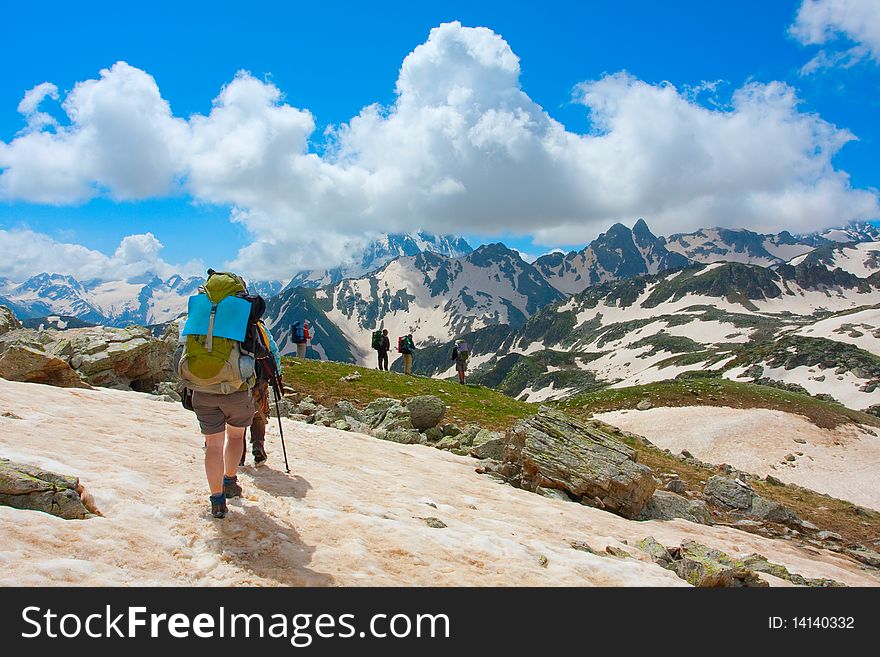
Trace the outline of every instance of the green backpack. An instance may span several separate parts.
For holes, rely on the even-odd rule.
[[[229,338],[207,335],[192,334],[186,336],[184,350],[178,365],[178,375],[190,390],[218,394],[226,394],[249,389],[255,382],[255,365],[253,355],[244,350],[240,342]],[[245,296],[247,292],[246,286],[242,278],[230,272],[216,272],[210,274],[200,292],[206,295],[211,303],[216,305],[229,296]]]

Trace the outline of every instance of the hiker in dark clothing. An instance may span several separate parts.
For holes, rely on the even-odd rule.
[[[390,340],[388,337],[388,330],[383,328],[380,348],[377,349],[378,353],[378,365],[380,370],[388,371],[388,353],[390,349]]]

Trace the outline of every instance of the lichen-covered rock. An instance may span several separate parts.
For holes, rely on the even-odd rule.
[[[18,320],[13,312],[7,306],[0,305],[0,335],[4,334],[10,331],[21,329],[22,325]]]
[[[19,509],[40,511],[66,519],[84,519],[92,517],[97,511],[77,478],[46,471],[34,466],[16,463],[0,458],[0,505]]]
[[[667,569],[672,564],[672,557],[667,549],[650,535],[637,543],[637,547],[651,556],[652,560]]]
[[[461,445],[459,440],[457,436],[447,436],[438,441],[435,445],[436,448],[445,450],[458,449]]]
[[[431,395],[422,395],[406,399],[404,404],[409,411],[410,421],[413,427],[418,430],[423,431],[438,425],[444,416],[446,408],[444,402],[438,397]]]
[[[403,444],[420,444],[424,437],[417,431],[410,429],[395,429],[385,431],[382,439]]]
[[[585,504],[603,508],[628,518],[634,518],[642,511],[656,488],[656,481],[650,468],[636,463],[636,452],[592,423],[582,421],[542,406],[539,413],[521,421],[507,434],[502,471],[509,473],[509,481],[514,485],[533,491],[539,487],[563,489],[571,496]]]
[[[444,435],[443,431],[438,427],[432,427],[424,432],[426,439],[430,442],[436,442],[442,439]]]
[[[713,520],[705,502],[698,500],[692,500],[671,492],[657,490],[652,496],[638,518],[640,520],[664,520],[683,519],[700,524],[713,525]]]
[[[766,587],[770,585],[763,580],[753,571],[732,559],[724,553],[693,541],[684,541],[680,547],[669,551],[673,558],[670,568],[680,577],[696,587]]]
[[[370,402],[362,412],[363,421],[370,426],[374,428],[378,426],[384,419],[387,413],[390,408],[399,407],[401,404],[399,400],[391,398],[380,397]]]

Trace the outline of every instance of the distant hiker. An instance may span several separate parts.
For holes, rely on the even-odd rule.
[[[451,360],[455,362],[455,366],[459,377],[460,384],[465,384],[465,375],[470,354],[468,344],[463,340],[458,340],[452,351]]]
[[[245,429],[252,424],[255,411],[251,388],[257,383],[256,368],[270,350],[260,333],[258,320],[266,304],[260,296],[249,297],[244,280],[235,273],[209,271],[206,282],[188,302],[188,315],[182,334],[185,338],[184,349],[178,365],[178,374],[188,390],[192,391],[191,404],[205,438],[205,469],[210,491],[211,514],[216,518],[223,518],[228,511],[227,498],[240,496],[242,491],[237,481],[237,469],[244,444]]]
[[[373,331],[372,346],[378,353],[378,369],[388,371],[388,353],[390,350],[390,341],[387,329],[383,329],[380,331]]]
[[[292,337],[293,341],[296,345],[297,357],[303,359],[306,357],[306,353],[311,337],[309,330],[309,324],[307,320],[294,322],[292,329]]]
[[[407,334],[409,335],[399,337],[398,342],[398,352],[402,354],[403,358],[404,374],[408,375],[412,375],[412,365],[415,348],[412,334]]]

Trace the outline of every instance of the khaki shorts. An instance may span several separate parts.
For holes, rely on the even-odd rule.
[[[193,392],[192,402],[202,433],[208,435],[225,431],[227,424],[233,427],[241,428],[250,426],[254,416],[254,404],[250,389],[229,394],[215,394],[200,392]]]

